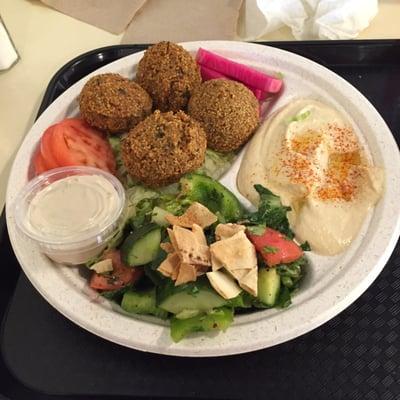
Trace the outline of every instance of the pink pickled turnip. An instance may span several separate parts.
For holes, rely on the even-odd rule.
[[[203,81],[207,81],[213,79],[232,79],[216,71],[199,64],[200,68],[200,70]],[[256,98],[260,101],[264,101],[267,96],[267,93],[257,88],[251,87],[252,86],[244,85],[248,87],[248,89],[252,91]]]
[[[200,65],[212,70],[216,71],[226,76],[243,83],[247,86],[259,89],[263,92],[271,93],[275,93],[279,92],[282,86],[282,80],[270,76],[253,68],[243,65],[201,48],[199,48],[196,58],[197,61]]]
[[[266,98],[266,93],[257,88],[249,87],[248,85],[248,87],[253,93],[257,99],[257,100],[262,101]]]
[[[228,79],[226,76],[216,71],[206,67],[199,65],[200,67],[200,71],[203,81],[205,81],[213,79]]]

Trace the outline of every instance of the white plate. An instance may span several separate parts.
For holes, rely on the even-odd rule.
[[[58,266],[38,252],[38,248],[20,237],[16,230],[12,209],[16,195],[27,182],[27,172],[33,151],[43,131],[50,125],[78,112],[77,98],[84,84],[91,75],[108,72],[115,72],[132,78],[142,54],[138,53],[123,58],[103,67],[79,81],[51,104],[30,130],[21,146],[13,164],[7,191],[7,223],[12,246],[24,271],[34,286],[49,303],[68,318],[88,331],[114,342],[128,347],[157,353],[184,356],[218,356],[247,352],[275,345],[304,334],[327,321],[342,311],[361,295],[380,273],[392,252],[399,234],[400,226],[400,159],[398,149],[389,129],[374,107],[351,85],[328,69],[297,55],[281,50],[260,45],[237,42],[210,41],[185,43],[183,47],[194,53],[200,46],[269,72],[279,72],[284,73],[285,91],[274,107],[278,107],[299,96],[309,96],[329,104],[341,111],[350,119],[361,139],[368,147],[375,164],[384,167],[386,171],[385,194],[367,220],[360,235],[346,252],[336,257],[321,257],[311,254],[312,267],[300,291],[294,298],[293,305],[285,310],[268,310],[236,317],[233,326],[224,333],[214,334],[199,334],[175,344],[170,340],[168,327],[158,319],[130,317],[114,311],[106,300],[94,301],[92,292],[88,289],[86,280],[79,274],[78,269]],[[235,180],[240,159],[221,181],[236,192]]]

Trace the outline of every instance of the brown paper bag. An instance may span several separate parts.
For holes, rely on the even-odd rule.
[[[119,34],[123,32],[137,11],[142,7],[146,0],[40,0],[45,4],[57,10],[70,16],[115,34]]]
[[[123,38],[121,43],[152,43],[164,40],[176,42],[196,40],[219,39],[225,39],[230,40],[236,38],[236,27],[242,2],[242,0],[147,0],[146,4],[136,13],[132,21],[129,25]]]

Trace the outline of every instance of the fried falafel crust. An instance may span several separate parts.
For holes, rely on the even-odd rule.
[[[188,114],[199,122],[206,132],[208,145],[211,149],[222,152],[228,152],[236,150],[248,141],[259,124],[259,104],[253,93],[245,86],[241,83],[225,79],[214,79],[205,82],[195,90],[189,102],[188,109]]]
[[[199,123],[194,120],[182,111],[175,113],[171,112],[163,113],[156,111],[129,132],[122,142],[122,159],[127,170],[130,175],[144,184],[151,187],[157,187],[177,182],[182,175],[197,169],[203,164],[207,145],[206,135]]]
[[[136,81],[149,93],[153,101],[153,108],[163,112],[170,111],[186,110],[188,101],[191,96],[194,89],[202,83],[199,67],[193,57],[182,46],[169,42],[164,41],[156,44],[147,49],[139,63],[136,77]]]
[[[85,84],[79,97],[79,104],[82,117],[91,125],[112,134],[114,133],[127,132],[150,114],[152,109],[152,101],[148,93],[138,84],[118,74],[107,73],[94,76]]]

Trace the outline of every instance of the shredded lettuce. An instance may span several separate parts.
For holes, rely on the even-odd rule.
[[[149,189],[139,185],[136,185],[126,190],[127,212],[127,217],[128,219],[136,216],[138,204],[145,200],[154,199],[158,198],[159,194],[154,190]]]
[[[125,188],[129,188],[137,184],[137,183],[128,173],[123,162],[121,154],[121,142],[124,136],[119,136],[115,135],[108,138],[108,139],[114,154],[116,161],[117,171],[117,175],[120,181],[121,181]]]
[[[169,213],[176,215],[181,215],[192,202],[186,198],[180,197],[175,194],[170,194],[145,188],[141,186],[135,186],[127,190],[128,208],[128,218],[133,228],[138,228],[143,225],[150,222],[152,217],[154,208],[157,207]]]
[[[214,151],[210,149],[207,149],[206,152],[204,164],[195,172],[197,173],[206,175],[216,180],[218,180],[230,167],[232,163],[235,158],[235,153],[228,153],[224,154]]]

